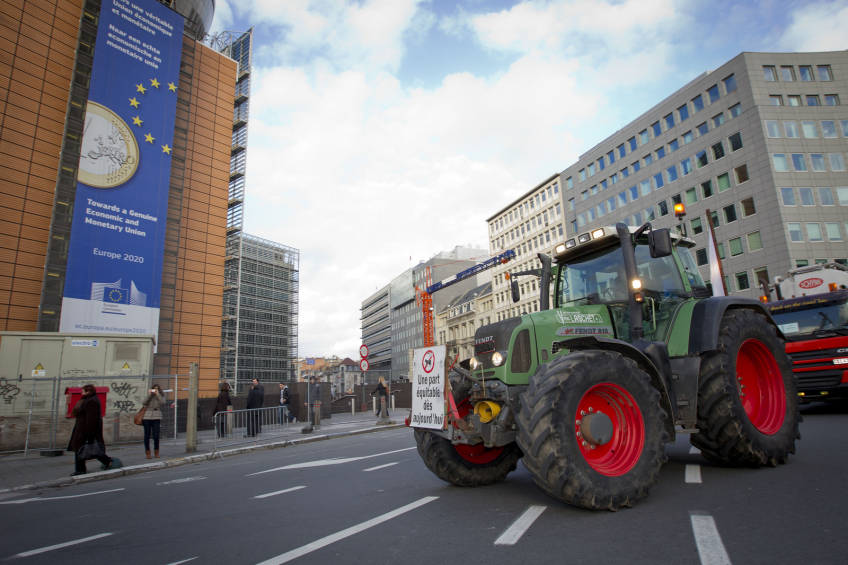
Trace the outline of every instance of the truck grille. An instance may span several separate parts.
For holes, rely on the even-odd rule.
[[[481,364],[483,369],[491,369],[495,367],[491,361],[492,353],[496,351],[507,351],[510,339],[515,328],[521,324],[521,318],[512,318],[484,326],[476,330],[475,335],[475,355]]]
[[[838,339],[833,343],[836,347],[822,349],[821,345],[830,345],[831,340],[816,340],[792,342],[788,343],[786,349],[792,361],[792,369],[798,380],[798,391],[803,392],[817,392],[838,386],[841,382],[848,366],[842,365],[834,365],[833,359],[847,357],[845,352],[840,353],[836,350],[844,347],[843,339]]]

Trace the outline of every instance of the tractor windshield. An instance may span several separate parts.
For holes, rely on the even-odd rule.
[[[573,259],[561,265],[557,285],[559,307],[564,307],[576,305],[623,302],[628,302],[627,283],[620,244]],[[638,245],[635,251],[638,274],[643,288],[649,296],[667,297],[684,292],[685,288],[673,257],[651,258],[648,245]]]

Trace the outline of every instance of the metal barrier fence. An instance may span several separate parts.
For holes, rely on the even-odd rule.
[[[186,419],[188,375],[139,375],[85,376],[78,373],[65,376],[53,377],[21,378],[16,380],[0,379],[0,418],[2,425],[0,432],[0,454],[23,452],[25,459],[30,452],[41,452],[46,455],[59,453],[65,449],[75,423],[70,411],[75,403],[65,391],[91,384],[100,389],[99,396],[106,406],[103,427],[104,438],[107,445],[137,443],[143,440],[143,428],[134,424],[133,419],[147,397],[147,391],[157,383],[163,392],[162,418],[160,426],[160,438],[176,441],[182,430],[184,436]]]
[[[218,449],[223,447],[251,443],[257,443],[264,440],[289,437],[289,420],[279,405],[274,407],[240,410],[231,410],[216,413],[213,418],[215,443],[213,451],[223,458]]]

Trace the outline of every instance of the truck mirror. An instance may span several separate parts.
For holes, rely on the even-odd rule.
[[[512,299],[513,303],[517,303],[520,299],[520,295],[518,283],[517,279],[514,277],[512,277],[511,282],[511,287]]]
[[[667,257],[672,255],[672,247],[669,229],[657,229],[649,232],[648,239],[651,258],[660,258]]]

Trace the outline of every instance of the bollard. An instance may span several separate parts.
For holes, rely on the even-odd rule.
[[[196,414],[198,401],[199,369],[198,363],[190,363],[190,374],[189,393],[186,423],[186,453],[196,452],[197,438],[197,418]]]
[[[394,412],[395,408],[395,397],[393,394],[391,397],[391,408]]]
[[[354,416],[355,414],[354,400],[352,398],[351,400],[351,415]]]

